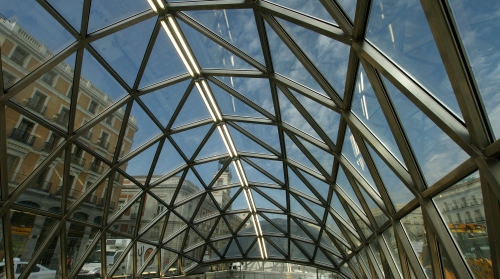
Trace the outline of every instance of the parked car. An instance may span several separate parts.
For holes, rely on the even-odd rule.
[[[52,279],[56,278],[56,270],[53,270],[49,269],[42,265],[38,264],[35,265],[27,279]],[[25,262],[22,261],[18,262],[14,262],[15,279],[16,278],[18,278],[23,271],[24,271],[28,264],[28,262]],[[0,279],[2,279],[6,278],[5,269],[5,262],[0,262]]]

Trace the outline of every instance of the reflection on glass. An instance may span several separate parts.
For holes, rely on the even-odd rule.
[[[497,73],[497,69],[500,59],[500,48],[498,44],[499,35],[497,31],[500,26],[499,14],[500,10],[500,4],[496,1],[480,1],[480,2],[469,0],[448,0],[450,6],[464,46],[468,56],[471,68],[475,76],[475,81],[479,88],[483,100],[483,104],[488,114],[491,126],[495,135],[496,139],[500,139],[500,97],[497,93],[497,89],[500,84]]]
[[[394,233],[393,228],[390,228],[383,232],[383,237],[389,250],[392,257],[392,261],[393,259],[397,265],[398,270],[400,273],[401,269],[401,264],[398,252],[397,242]],[[386,255],[386,258],[389,258],[389,255]]]
[[[411,212],[403,218],[401,220],[403,226],[412,246],[413,250],[416,255],[426,274],[428,278],[434,278],[431,265],[430,250],[427,240],[425,230],[423,219],[420,207]]]
[[[368,28],[366,37],[387,55],[404,68],[429,90],[457,115],[461,115],[459,107],[437,48],[423,10],[419,1],[413,0],[401,2],[397,1],[387,1],[377,0],[372,3]]]
[[[433,199],[434,203],[438,208],[449,230],[471,270],[476,278],[480,278],[493,277],[493,273],[490,250],[484,213],[484,208],[479,173],[476,171],[444,191]]]

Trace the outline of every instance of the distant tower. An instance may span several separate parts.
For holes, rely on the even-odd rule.
[[[228,203],[231,198],[230,195],[230,190],[228,189],[223,189],[225,190],[221,190],[212,192],[212,194],[218,203],[221,207],[225,207]],[[214,187],[218,187],[228,185],[231,183],[232,177],[231,171],[229,167],[228,168],[224,170],[217,180],[214,185]],[[222,160],[219,160],[218,168],[218,172],[214,173],[214,177],[221,169],[229,159],[221,159]]]

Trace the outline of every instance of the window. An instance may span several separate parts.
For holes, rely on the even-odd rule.
[[[99,139],[97,143],[98,145],[99,146],[105,149],[108,149],[109,145],[109,134],[103,131],[100,138]]]
[[[11,60],[17,64],[21,66],[24,66],[24,63],[29,54],[29,53],[20,47],[18,45],[14,51],[11,56]]]
[[[3,75],[4,89],[6,89],[10,87],[15,81],[16,79],[16,77],[8,72],[4,71],[2,71]]]
[[[449,207],[447,202],[444,202],[444,207],[445,211],[449,211]]]
[[[98,105],[95,101],[91,100],[90,105],[89,103],[88,111],[95,114],[98,107]]]
[[[49,139],[45,144],[43,150],[43,151],[47,152],[51,152],[53,149],[57,144],[60,138],[60,137],[52,133]]]
[[[467,206],[467,202],[465,197],[462,197],[461,200],[462,200],[462,204],[461,207],[466,207]]]
[[[160,203],[157,204],[157,209],[156,213],[157,217],[162,211],[163,213],[164,207],[164,205]]]
[[[113,121],[113,117],[114,119],[113,115],[109,115],[106,119],[105,122],[106,124],[111,125],[112,125]]]
[[[480,222],[484,220],[484,218],[480,210],[475,210],[474,212],[476,220],[474,221],[479,222]]]
[[[18,127],[19,128],[14,128],[12,133],[9,138],[11,138],[22,143],[32,146],[35,140],[35,137],[31,135],[32,132],[34,128],[34,123],[25,119],[23,119],[20,123]]]
[[[461,216],[458,212],[456,215],[457,219],[458,224],[459,223],[463,223]]]
[[[118,210],[122,209],[125,205],[126,201],[124,200],[119,200],[118,203]]]
[[[43,115],[44,114],[46,109],[45,102],[47,98],[47,96],[38,91],[37,90],[33,96],[34,97],[29,98],[26,103],[25,106],[31,110],[38,113]]]
[[[63,126],[67,126],[69,121],[69,109],[63,107],[60,112],[59,115],[58,113],[54,119],[54,122],[58,124]]]
[[[473,195],[471,196],[472,204],[473,205],[474,205],[478,204],[477,199],[475,195]]]
[[[42,80],[44,82],[47,84],[52,86],[55,78],[56,77],[56,73],[52,70],[50,70],[50,71],[43,75]]]

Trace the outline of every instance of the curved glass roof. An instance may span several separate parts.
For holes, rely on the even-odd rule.
[[[283,262],[331,271],[348,278],[418,278],[446,276],[492,278],[499,260],[489,255],[500,247],[487,238],[500,232],[491,217],[500,213],[494,205],[499,200],[500,96],[494,89],[497,82],[499,4],[465,0],[431,1],[357,1],[333,0],[309,1],[222,0],[206,1],[124,0],[120,1],[0,0],[0,34],[3,93],[0,97],[1,216],[0,271],[26,278],[31,272],[55,272],[69,278],[133,276],[139,278],[198,273],[239,261]]]

